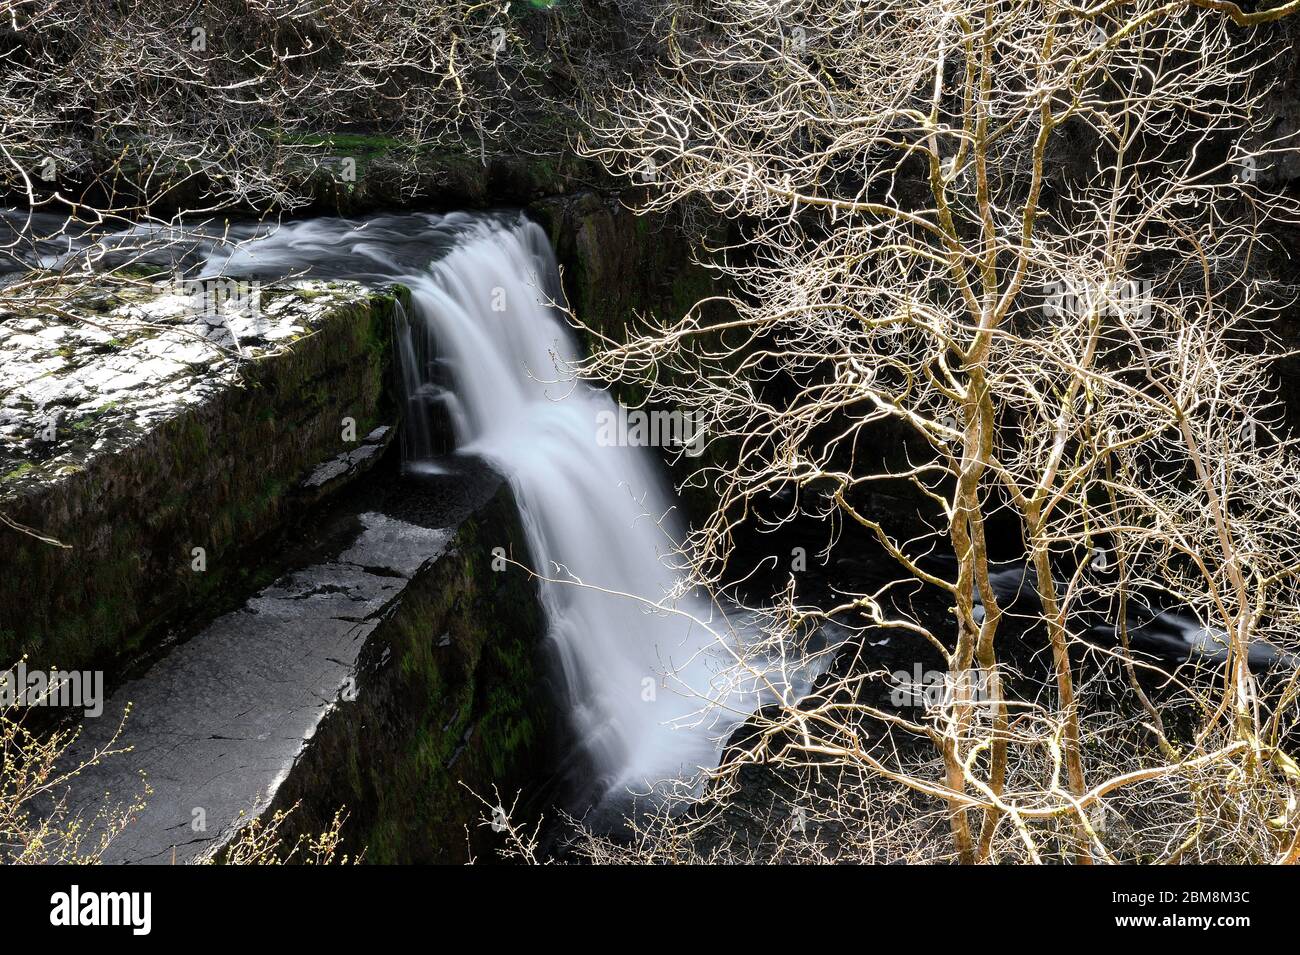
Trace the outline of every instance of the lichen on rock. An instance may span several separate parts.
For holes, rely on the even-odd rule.
[[[389,389],[392,320],[401,290],[373,291],[353,282],[300,281],[239,288],[189,282],[119,288],[77,286],[55,311],[0,316],[0,502],[6,571],[0,578],[0,657],[35,654],[67,665],[110,664],[147,646],[160,626],[178,613],[193,613],[241,571],[241,557],[296,511],[355,477],[377,460],[391,430],[366,438],[396,419]],[[339,454],[350,456],[343,471],[316,487],[302,486],[318,466]],[[58,547],[14,528],[16,524],[58,542]]]
[[[369,293],[356,283],[303,281],[265,289],[245,284],[243,294],[222,296],[214,303],[210,285],[164,286],[153,291],[82,293],[62,313],[0,316],[0,451],[0,493],[8,493],[11,481],[32,484],[57,478],[64,470],[84,468],[94,457],[123,449],[162,421],[203,402],[219,390],[239,384],[244,364],[284,352],[296,341],[318,329],[337,308],[366,302]]]

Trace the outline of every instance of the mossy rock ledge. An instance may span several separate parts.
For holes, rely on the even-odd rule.
[[[518,560],[527,546],[512,494],[505,484],[459,525],[445,552],[419,569],[370,635],[357,658],[354,698],[337,703],[324,717],[266,812],[295,807],[283,830],[290,838],[324,831],[340,807],[346,811],[345,848],[375,864],[461,864],[473,857],[490,861],[502,838],[482,823],[498,799],[516,809],[516,820],[529,818],[544,805],[559,752],[564,748],[564,721],[557,707],[543,613],[535,581],[521,568],[500,558],[503,553]]]
[[[394,432],[395,410],[389,389],[392,321],[403,289],[372,291],[354,283],[312,281],[270,286],[215,315],[179,291],[121,288],[71,297],[60,315],[0,315],[0,366],[7,370],[0,392],[0,625],[0,665],[28,655],[30,667],[114,668],[143,652],[177,616],[200,614],[222,593],[255,571],[254,552],[267,535],[375,462]],[[13,526],[17,524],[57,543],[44,541]]]

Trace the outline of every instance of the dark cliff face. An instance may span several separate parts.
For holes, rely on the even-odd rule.
[[[1267,330],[1282,350],[1290,351],[1300,347],[1300,237],[1300,221],[1275,225],[1257,253],[1256,268],[1265,295],[1277,311]],[[1300,20],[1292,16],[1273,29],[1271,35],[1280,36],[1277,56],[1269,72],[1275,84],[1264,102],[1273,119],[1266,135],[1283,148],[1300,147],[1296,132],[1300,127]],[[1261,162],[1258,175],[1261,186],[1281,192],[1291,201],[1300,201],[1300,153],[1282,153]],[[1288,421],[1300,421],[1300,357],[1287,356],[1277,363],[1279,396],[1284,403]]]

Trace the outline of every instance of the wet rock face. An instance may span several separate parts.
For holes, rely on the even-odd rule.
[[[357,165],[355,181],[343,181],[334,167],[348,157],[340,155],[322,163],[302,185],[310,199],[307,209],[312,213],[354,216],[385,209],[415,206],[452,209],[499,207],[503,205],[523,205],[548,196],[564,195],[584,182],[600,177],[597,168],[563,150],[548,158],[504,155],[479,156],[464,152],[446,152],[392,160],[382,149]]]
[[[354,696],[353,667],[367,639],[423,563],[437,559],[452,535],[452,529],[425,528],[374,511],[357,515],[359,530],[338,555],[285,575],[234,612],[219,618],[142,675],[117,689],[100,717],[86,720],[69,760],[82,761],[109,744],[120,725],[123,729],[112,748],[124,750],[84,769],[68,796],[74,809],[91,819],[108,793],[110,802],[126,803],[147,783],[151,791],[131,824],[112,841],[102,860],[107,863],[183,863],[224,846],[241,825],[265,810],[309,741],[322,717],[334,706]]]
[[[160,423],[203,403],[220,391],[239,384],[242,364],[289,352],[293,342],[320,328],[339,307],[364,304],[368,294],[352,283],[304,282],[262,293],[260,287],[242,283],[243,290],[214,307],[203,291],[190,292],[183,288],[92,297],[72,302],[75,321],[62,321],[52,316],[9,316],[0,322],[0,363],[7,381],[0,395],[0,464],[5,495],[23,487],[46,483],[127,446]]]
[[[562,724],[544,645],[546,625],[536,586],[522,569],[499,561],[497,552],[519,554],[527,546],[513,497],[504,485],[461,523],[441,556],[420,566],[361,648],[356,660],[355,695],[331,708],[276,793],[269,811],[296,807],[283,830],[290,839],[323,831],[341,806],[348,812],[343,834],[348,852],[365,852],[366,862],[391,864],[464,863],[471,857],[489,858],[501,839],[480,823],[498,798],[515,807],[515,821],[527,820],[545,803],[562,743]]]
[[[465,862],[468,826],[481,856],[491,851],[476,838],[489,833],[475,825],[484,808],[476,796],[523,794],[520,817],[543,792],[554,763],[560,719],[545,677],[544,620],[535,587],[521,569],[493,564],[494,547],[511,554],[526,546],[513,499],[496,474],[475,466],[431,480],[383,475],[312,512],[316,532],[293,566],[230,612],[211,621],[137,677],[113,689],[99,716],[87,717],[66,760],[70,766],[109,746],[114,752],[82,770],[66,794],[71,809],[84,815],[92,842],[103,834],[103,811],[142,802],[129,825],[111,840],[102,861],[121,864],[170,864],[222,858],[222,850],[249,820],[296,806],[281,828],[288,841],[322,832],[342,808],[347,851],[375,862]]]
[[[60,660],[70,666],[111,665],[153,638],[159,625],[178,612],[190,612],[241,571],[247,550],[294,511],[364,470],[389,438],[394,417],[387,389],[394,294],[370,292],[353,283],[301,282],[223,292],[214,304],[212,289],[173,288],[82,295],[68,303],[65,316],[0,315],[0,514],[59,543],[55,545],[2,526],[6,573],[0,576],[0,659]],[[318,472],[335,455],[344,459]]]
[[[712,274],[694,261],[695,245],[681,230],[660,216],[638,216],[627,207],[624,197],[588,191],[538,200],[528,208],[548,232],[564,274],[565,291],[571,305],[582,321],[616,340],[623,340],[635,313],[654,313],[671,319],[678,317],[697,302],[720,291]]]
[[[542,656],[546,626],[535,587],[522,570],[496,559],[527,547],[512,496],[495,473],[470,461],[435,475],[400,475],[390,457],[364,480],[309,511],[289,547],[270,557],[277,570],[226,612],[195,626],[194,632],[126,683],[111,679],[101,713],[87,715],[65,761],[69,768],[108,746],[113,752],[82,770],[64,795],[96,843],[114,809],[139,804],[129,825],[112,839],[102,859],[111,864],[170,864],[222,858],[222,850],[248,820],[297,806],[281,828],[289,842],[324,831],[341,808],[348,851],[374,861],[466,861],[466,832],[483,808],[474,793],[539,793],[553,767],[559,721]],[[319,464],[303,486],[332,481],[373,443]]]

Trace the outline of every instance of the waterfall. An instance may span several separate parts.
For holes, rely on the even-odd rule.
[[[562,674],[573,729],[604,791],[641,786],[715,761],[717,725],[689,726],[702,701],[686,693],[709,690],[713,660],[710,633],[684,616],[653,609],[676,583],[669,552],[682,533],[650,449],[599,444],[598,423],[616,408],[607,394],[567,379],[564,367],[577,356],[574,338],[553,305],[562,294],[553,255],[542,229],[521,219],[508,227],[476,229],[423,274],[404,279],[412,291],[414,325],[400,341],[404,364],[415,365],[423,330],[436,346],[427,350],[448,366],[455,396],[452,419],[460,452],[481,456],[507,477],[517,499],[529,545],[531,566],[545,577],[574,582],[541,581],[541,596]],[[716,616],[706,601],[688,596],[674,607],[705,622]],[[419,387],[435,383],[439,370],[428,360]]]
[[[672,554],[683,529],[654,450],[599,439],[597,430],[619,410],[609,395],[567,375],[566,366],[579,353],[576,339],[556,305],[563,295],[555,259],[543,230],[521,216],[455,214],[386,216],[361,223],[332,219],[290,224],[222,256],[209,254],[207,272],[285,274],[293,269],[370,281],[399,281],[411,290],[411,312],[396,333],[406,405],[405,463],[410,470],[439,470],[426,417],[449,414],[459,453],[480,456],[507,479],[518,503],[530,553],[512,558],[536,572],[579,756],[587,806],[713,765],[729,732],[761,699],[755,687],[771,685],[752,672],[742,681],[729,672],[737,629],[726,624],[718,604],[688,591],[671,603],[665,598],[679,581]],[[695,621],[708,622],[722,640]]]

